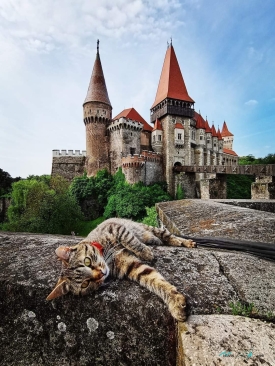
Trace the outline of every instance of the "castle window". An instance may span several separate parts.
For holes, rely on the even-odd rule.
[[[133,155],[135,154],[135,148],[132,148],[131,146],[130,150],[130,154]]]
[[[203,136],[200,136],[200,140],[203,140]]]
[[[153,137],[153,142],[155,142],[155,134]]]
[[[209,144],[210,143],[210,139],[207,139],[207,143]]]
[[[158,135],[158,141],[161,141],[161,135]]]
[[[178,135],[178,140],[181,140],[182,138],[182,134],[180,132]]]

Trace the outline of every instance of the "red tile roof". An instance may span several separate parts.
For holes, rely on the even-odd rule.
[[[94,65],[86,98],[84,102],[85,105],[85,103],[93,101],[105,103],[111,106],[111,105],[108,94],[104,76],[99,53],[97,51],[96,58]]]
[[[194,112],[194,116],[193,119],[195,119],[196,123],[196,128],[199,129],[204,129],[206,128],[205,123],[206,123],[204,119],[203,118],[200,113]]]
[[[207,119],[206,118],[205,125],[205,129],[206,131],[204,132],[208,133],[212,133],[212,131],[210,127],[209,126]]]
[[[153,104],[152,108],[156,105],[162,101],[167,97],[184,101],[191,102],[193,103],[194,101],[188,94],[181,72],[174,49],[172,45],[167,49],[165,57],[161,74],[155,100]]]
[[[219,127],[217,133],[218,140],[222,140],[222,137]]]
[[[127,118],[132,120],[137,121],[142,123],[144,127],[142,128],[146,131],[152,131],[153,129],[153,127],[148,124],[134,108],[127,108],[129,109],[125,109],[115,117],[114,116],[113,120],[116,120],[122,117]]]
[[[226,122],[224,121],[221,133],[222,137],[234,136],[228,129]]]
[[[183,125],[181,123],[177,122],[175,125],[175,128],[180,129],[184,129]]]
[[[213,124],[211,129],[212,135],[212,137],[218,137],[214,124]]]
[[[159,120],[160,119],[156,119],[154,126],[153,131],[158,130],[162,130],[162,126]]]
[[[229,149],[223,148],[223,152],[226,154],[233,155],[234,156],[238,156],[234,151]]]

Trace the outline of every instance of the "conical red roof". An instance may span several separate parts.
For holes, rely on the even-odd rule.
[[[111,105],[108,94],[104,76],[100,58],[99,51],[97,51],[96,58],[94,65],[92,74],[86,98],[84,102],[84,104],[88,102],[101,102],[107,104],[111,106]]]
[[[222,137],[219,127],[217,133],[218,140],[222,140]]]
[[[153,104],[152,108],[163,100],[168,97],[171,98],[194,103],[194,101],[188,94],[181,72],[174,49],[171,44],[167,51],[165,57],[161,74],[155,100]]]
[[[158,130],[163,130],[162,127],[162,126],[159,119],[156,119],[154,126],[153,131]]]
[[[212,137],[218,137],[216,130],[214,126],[214,125],[213,123],[211,130],[212,133]]]
[[[127,108],[129,109],[125,109],[115,117],[114,116],[113,120],[116,120],[122,117],[131,119],[132,120],[140,122],[143,124],[143,129],[146,131],[152,131],[153,127],[149,125],[137,111],[133,108]]]
[[[205,122],[205,127],[206,133],[212,133],[212,131],[208,123],[207,118]]]
[[[234,136],[228,129],[226,122],[224,121],[221,133],[222,137]]]
[[[193,118],[195,119],[196,123],[196,128],[199,129],[204,129],[206,128],[205,123],[206,123],[202,117],[200,113],[194,112],[194,116]]]

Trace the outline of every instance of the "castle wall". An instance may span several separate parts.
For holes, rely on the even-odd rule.
[[[79,149],[74,152],[73,150],[53,150],[52,169],[51,175],[58,175],[63,177],[69,181],[72,181],[74,177],[82,176],[85,170],[86,151],[82,151],[82,154]]]
[[[159,154],[151,152],[146,151],[142,151],[141,155],[136,154],[131,156],[130,154],[126,157],[122,158],[122,170],[125,175],[127,181],[132,184],[139,182],[143,182],[146,185],[152,184],[164,180],[163,174],[162,163],[162,158]]]
[[[179,185],[181,186],[184,192],[185,198],[196,198],[196,177],[194,173],[180,173],[174,175],[174,190],[173,195],[176,195],[177,189]]]

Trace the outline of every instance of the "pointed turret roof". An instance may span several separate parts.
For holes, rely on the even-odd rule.
[[[214,124],[212,124],[211,133],[212,131],[212,137],[218,137],[217,132],[215,128]]]
[[[153,104],[152,108],[166,98],[171,98],[194,103],[194,101],[188,94],[185,84],[177,59],[177,58],[173,47],[171,43],[167,50],[165,57],[161,74],[155,100]]]
[[[143,130],[148,131],[152,131],[153,127],[149,125],[137,111],[133,108],[127,108],[129,109],[125,109],[121,112],[115,117],[114,116],[113,120],[116,120],[122,117],[130,119],[134,121],[137,121],[142,123],[143,125]]]
[[[196,123],[196,128],[199,129],[204,129],[206,128],[205,123],[206,123],[200,113],[194,112],[194,116],[193,118],[195,119]]]
[[[97,41],[97,52],[95,61],[89,86],[86,98],[84,102],[84,104],[88,102],[101,102],[107,104],[111,106],[111,105],[108,94],[101,62],[99,52],[99,41]]]
[[[224,121],[221,133],[222,137],[234,136],[228,129],[226,122]]]
[[[222,137],[219,127],[217,133],[218,140],[223,140]]]
[[[212,131],[207,120],[207,119],[206,117],[205,126],[206,133],[212,133]]]
[[[162,126],[159,119],[156,119],[154,126],[153,131],[158,130],[163,130]]]

